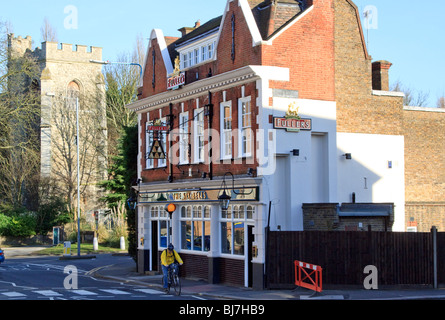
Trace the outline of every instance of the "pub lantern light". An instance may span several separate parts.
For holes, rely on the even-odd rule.
[[[223,191],[223,194],[218,197],[218,199],[220,203],[220,205],[223,211],[226,211],[228,209],[231,198],[226,192],[225,188]]]
[[[136,208],[137,204],[137,198],[133,196],[127,200],[127,204],[130,210],[134,210]]]
[[[220,205],[223,211],[225,211],[228,209],[231,198],[231,197],[227,192],[228,188],[227,187],[226,180],[225,180],[227,175],[231,175],[232,179],[232,190],[234,190],[234,177],[232,173],[230,172],[226,172],[223,177],[221,188],[223,191],[222,193],[218,198]]]
[[[218,196],[218,199],[221,207],[224,212],[228,209],[230,201],[231,201],[231,196],[229,195],[232,194],[239,195],[243,195],[252,194],[252,190],[250,193],[245,193],[239,190],[235,190],[234,181],[234,177],[232,173],[230,172],[226,172],[223,177],[222,186],[221,184],[222,194]],[[231,175],[232,179],[232,189],[231,193],[229,194],[228,195],[228,190],[227,185],[225,180],[227,175]]]

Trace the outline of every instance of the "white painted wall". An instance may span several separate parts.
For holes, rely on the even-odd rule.
[[[338,165],[338,200],[340,203],[345,202],[351,202],[351,195],[354,191],[356,195],[356,202],[391,202],[395,203],[395,220],[393,228],[394,231],[404,231],[405,216],[404,211],[405,195],[404,182],[405,184],[404,171],[404,136],[399,136],[347,133],[338,133],[337,137],[338,151],[337,155]],[[345,160],[344,153],[352,153],[352,160]],[[388,161],[392,161],[392,168],[389,168]]]
[[[314,178],[313,166],[321,161],[312,155],[313,150],[312,145],[315,136],[322,137],[326,143],[322,152],[326,157],[325,161],[327,166],[325,182],[326,182],[325,202],[337,201],[337,162],[336,131],[336,103],[332,102],[300,99],[278,98],[274,97],[273,106],[262,110],[263,128],[272,129],[273,125],[268,123],[269,113],[275,117],[284,117],[290,104],[295,102],[299,109],[298,113],[301,118],[312,118],[312,131],[289,132],[281,129],[276,129],[276,169],[274,173],[264,176],[265,182],[262,186],[263,192],[263,201],[267,203],[272,200],[271,219],[271,230],[276,230],[279,225],[283,231],[292,230],[303,230],[302,204],[315,202],[313,186]],[[299,149],[300,156],[292,156],[292,149]]]

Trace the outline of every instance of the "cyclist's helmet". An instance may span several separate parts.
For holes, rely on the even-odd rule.
[[[172,243],[170,243],[167,248],[169,249],[167,250],[172,250],[170,251],[174,250],[174,247]]]

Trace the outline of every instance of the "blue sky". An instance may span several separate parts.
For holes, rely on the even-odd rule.
[[[104,47],[103,60],[115,60],[120,53],[132,52],[138,33],[146,40],[153,28],[161,28],[166,36],[179,36],[178,28],[185,26],[192,26],[199,18],[203,23],[223,13],[227,0],[193,0],[189,1],[169,0],[160,1],[150,0],[103,1],[71,0],[33,0],[7,1],[2,0],[0,4],[0,20],[11,22],[15,35],[32,36],[35,46],[40,46],[41,39],[40,30],[45,16],[57,31],[59,42]],[[429,0],[424,2],[396,0],[354,0],[361,13],[368,6],[373,6],[375,20],[371,20],[370,29],[364,31],[373,60],[387,60],[393,63],[390,73],[390,82],[399,81],[410,88],[430,93],[429,106],[434,106],[439,96],[445,95],[445,37],[442,33],[445,29],[445,0]],[[77,16],[71,8],[77,9]]]

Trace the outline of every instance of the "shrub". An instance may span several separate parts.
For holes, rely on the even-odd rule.
[[[0,235],[6,236],[25,237],[31,236],[35,235],[36,222],[35,217],[31,214],[22,214],[10,216],[7,216],[3,214],[0,214]]]

